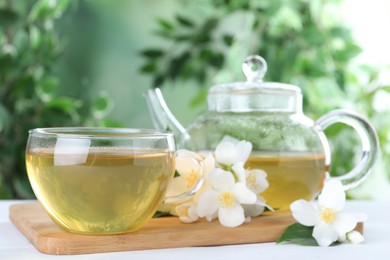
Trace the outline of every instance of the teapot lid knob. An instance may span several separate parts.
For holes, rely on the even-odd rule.
[[[248,57],[247,57],[243,64],[242,65],[242,69],[243,73],[247,79],[247,81],[256,81],[260,82],[263,81],[263,78],[267,71],[267,64],[264,58],[258,55],[252,55]]]

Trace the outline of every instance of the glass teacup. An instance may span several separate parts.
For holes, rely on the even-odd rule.
[[[29,180],[36,196],[55,223],[64,229],[71,232],[93,234],[114,234],[135,231],[151,218],[160,205],[165,195],[169,183],[175,172],[175,145],[172,133],[151,130],[108,128],[42,128],[30,130],[26,151],[26,163]]]

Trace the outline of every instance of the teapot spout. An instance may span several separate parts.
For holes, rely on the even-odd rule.
[[[178,145],[181,146],[184,142],[190,138],[189,134],[186,130],[178,121],[172,113],[168,107],[165,101],[159,88],[154,88],[147,91],[145,96],[147,101],[148,108],[151,115],[152,120],[154,127],[162,131],[172,131],[174,134]]]

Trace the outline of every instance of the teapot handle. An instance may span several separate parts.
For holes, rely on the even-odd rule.
[[[379,143],[377,134],[374,128],[367,120],[357,113],[342,109],[332,111],[319,118],[315,125],[319,131],[323,131],[328,127],[336,123],[343,123],[348,125],[355,129],[359,136],[361,141],[362,151],[362,157],[354,168],[349,172],[341,176],[335,177],[329,177],[340,180],[343,184],[345,191],[352,188],[362,183],[371,171],[378,157],[379,151]],[[327,156],[328,154],[328,160],[330,163],[330,153],[328,149]]]

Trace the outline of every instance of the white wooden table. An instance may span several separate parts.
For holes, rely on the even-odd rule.
[[[89,259],[113,259],[117,260],[124,259],[149,259],[154,260],[166,259],[173,260],[180,259],[184,260],[227,259],[243,260],[250,259],[262,260],[269,259],[312,259],[319,260],[324,259],[328,260],[343,259],[390,259],[390,202],[369,201],[351,201],[347,203],[346,211],[363,211],[367,213],[369,218],[364,225],[364,232],[365,242],[359,245],[345,244],[329,248],[309,247],[288,244],[280,245],[273,243],[249,244],[225,246],[163,249],[155,250],[135,251],[69,256],[55,256],[42,254],[28,241],[10,221],[8,216],[9,206],[16,203],[23,203],[27,201],[12,201],[0,200],[0,260],[17,259]]]

